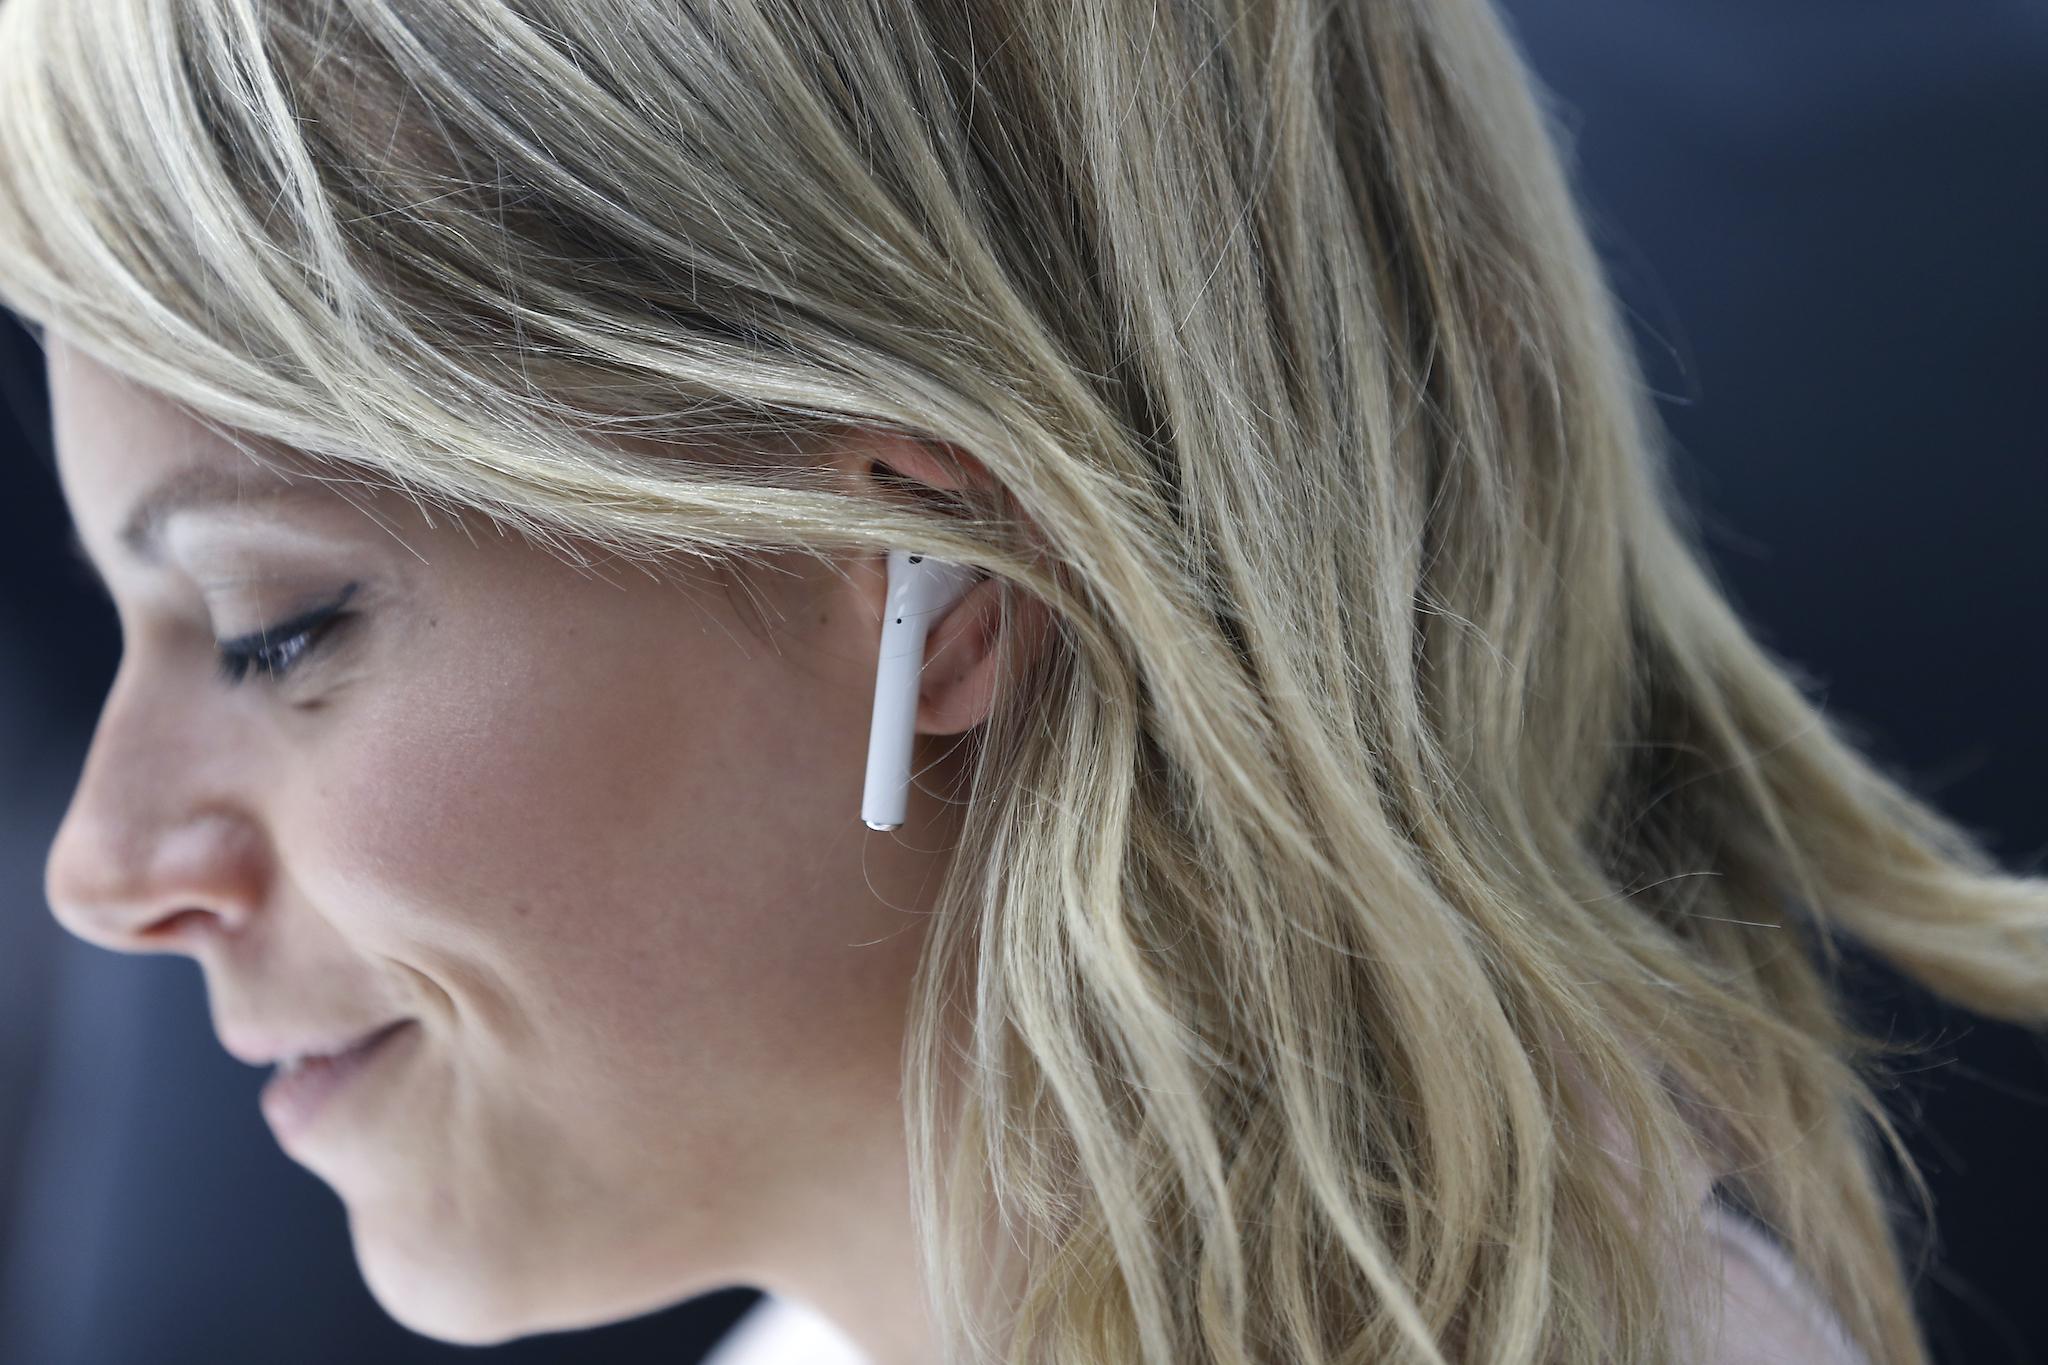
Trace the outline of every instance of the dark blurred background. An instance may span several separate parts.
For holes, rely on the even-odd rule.
[[[2032,0],[1936,6],[1899,0],[1508,0],[1503,8],[1562,113],[1583,201],[1678,447],[1682,484],[1709,521],[1715,563],[1764,641],[1819,679],[1827,711],[1858,726],[1880,759],[1970,828],[2012,869],[2039,872],[2048,846],[2048,656],[2039,637],[2048,548],[2048,8]],[[20,427],[0,415],[0,1024],[0,1360],[13,1365],[218,1365],[222,1362],[691,1362],[757,1297],[737,1288],[611,1327],[480,1350],[428,1342],[387,1320],[361,1283],[338,1199],[277,1149],[255,1104],[263,1075],[224,1055],[211,1033],[197,966],[181,958],[118,956],[69,939],[41,900],[41,870],[119,657],[118,627],[64,548],[68,521],[50,464],[40,350],[0,313],[0,388]],[[1881,1029],[1938,1043],[1903,1095],[1909,1142],[1937,1197],[1939,1253],[1923,1293],[1938,1362],[2038,1361],[2048,1346],[2048,1051],[2037,1036],[1956,1013],[1873,966],[1858,1003]]]

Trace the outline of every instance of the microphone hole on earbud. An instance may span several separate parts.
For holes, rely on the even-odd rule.
[[[908,557],[908,562],[913,564],[921,562],[923,556],[919,555],[912,555]]]

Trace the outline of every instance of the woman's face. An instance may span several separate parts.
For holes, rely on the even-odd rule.
[[[413,1021],[284,1148],[341,1196],[366,1284],[397,1321],[444,1340],[485,1342],[634,1315],[731,1282],[773,1284],[804,1239],[905,1200],[897,1089],[904,1000],[951,832],[944,805],[916,788],[904,829],[872,834],[858,819],[882,596],[881,556],[847,563],[851,583],[791,555],[788,575],[749,578],[772,640],[741,616],[739,591],[661,583],[616,559],[587,574],[488,525],[429,524],[403,498],[276,479],[170,404],[52,338],[49,367],[62,485],[84,546],[106,578],[124,630],[124,654],[45,874],[57,918],[74,934],[119,951],[188,953],[201,966],[222,1042],[243,1052],[355,1037],[395,1020]],[[955,693],[928,693],[918,763],[931,763],[982,709],[981,632],[949,618],[929,646],[956,635]],[[309,637],[272,636],[284,673],[218,677],[215,645],[333,604],[345,614]],[[142,557],[123,542],[126,519],[167,479],[203,473],[239,484],[227,497],[163,512]]]

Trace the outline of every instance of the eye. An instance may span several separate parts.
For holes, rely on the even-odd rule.
[[[231,687],[242,682],[254,665],[263,680],[274,684],[296,668],[300,661],[315,650],[336,625],[354,615],[340,610],[357,586],[351,584],[338,601],[242,637],[217,644],[218,676]]]

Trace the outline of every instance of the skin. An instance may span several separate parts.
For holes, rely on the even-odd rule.
[[[217,1033],[348,1036],[403,1017],[418,1021],[382,1064],[284,1148],[340,1195],[364,1282],[392,1318],[424,1335],[472,1345],[619,1320],[731,1284],[751,1284],[823,1311],[879,1363],[934,1360],[913,1251],[898,1069],[908,987],[956,828],[957,736],[986,717],[998,690],[996,584],[984,580],[935,623],[928,639],[910,809],[904,829],[874,833],[858,817],[886,571],[881,553],[843,559],[844,579],[793,554],[737,591],[687,590],[623,565],[588,573],[491,526],[429,521],[403,497],[316,486],[299,498],[187,509],[165,522],[155,564],[119,542],[131,505],[168,474],[195,465],[237,472],[252,495],[279,481],[185,413],[53,336],[48,351],[60,478],[75,524],[119,611],[125,651],[46,867],[45,895],[66,930],[117,952],[189,954],[202,968]],[[235,686],[216,678],[215,644],[331,603],[354,582],[342,619],[274,683],[259,664]],[[855,435],[830,457],[857,478],[880,464],[935,487],[954,477],[917,441]],[[1019,668],[1047,639],[1043,608],[1032,602],[1010,624]]]

